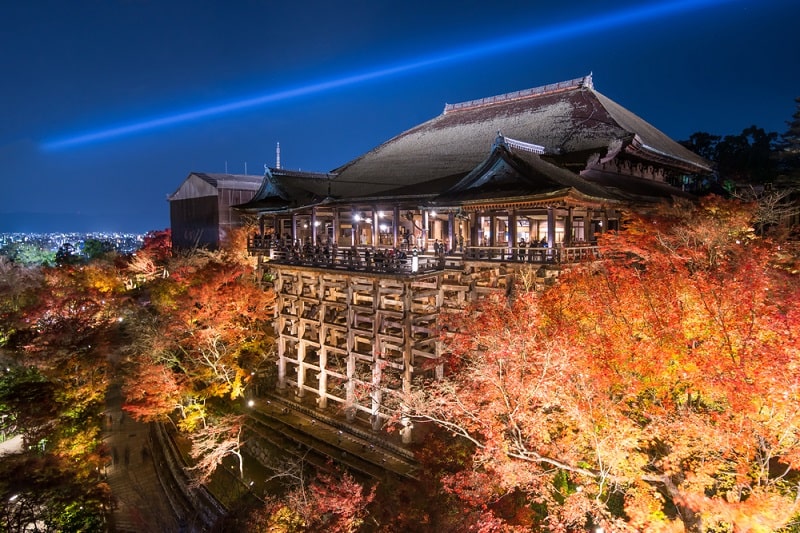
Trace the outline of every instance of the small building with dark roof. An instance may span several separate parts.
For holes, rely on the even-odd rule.
[[[232,206],[250,201],[263,182],[263,176],[192,172],[168,199],[170,206],[170,223],[173,248],[180,249],[206,248],[217,249],[223,241],[230,229],[241,225],[243,215],[241,211],[232,209]]]

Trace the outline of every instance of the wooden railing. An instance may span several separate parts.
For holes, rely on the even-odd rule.
[[[557,246],[553,248],[544,247],[472,246],[464,247],[463,253],[427,253],[413,249],[409,250],[386,247],[368,247],[360,246],[343,248],[327,246],[289,246],[252,236],[248,241],[248,250],[253,255],[260,255],[278,264],[293,264],[333,269],[354,270],[403,274],[421,273],[459,266],[465,261],[511,262],[539,264],[555,264],[572,263],[599,258],[599,248],[595,246]]]

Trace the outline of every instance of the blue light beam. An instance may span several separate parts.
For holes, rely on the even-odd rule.
[[[311,83],[230,102],[178,113],[48,141],[43,144],[45,150],[57,150],[107,140],[156,129],[274,103],[354,85],[377,79],[401,74],[442,64],[460,62],[477,57],[486,56],[517,49],[528,48],[589,33],[623,26],[668,16],[687,11],[733,2],[738,0],[681,0],[648,5],[585,18],[561,25],[548,27],[502,39],[471,45],[459,50],[451,50],[382,68],[378,68],[333,79]]]

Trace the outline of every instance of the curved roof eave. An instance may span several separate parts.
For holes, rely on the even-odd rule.
[[[428,202],[433,206],[444,209],[453,209],[462,208],[466,209],[475,208],[489,204],[510,206],[523,204],[542,205],[568,201],[573,204],[606,205],[616,205],[625,203],[619,200],[603,197],[596,197],[585,194],[572,187],[567,187],[562,189],[534,195],[505,197],[480,198],[450,202]]]
[[[642,140],[637,134],[631,143],[624,149],[629,153],[635,153],[639,151],[647,152],[657,159],[661,160],[665,160],[672,163],[676,167],[682,168],[690,172],[695,172],[703,174],[711,174],[713,171],[710,164],[704,164],[668,153],[646,144]]]
[[[641,146],[648,153],[656,156],[660,159],[666,159],[673,162],[679,167],[683,168],[688,165],[700,172],[710,172],[711,168],[708,161],[680,144],[646,121],[596,90],[592,87],[591,92],[606,111],[611,119],[621,128],[633,135],[632,144]]]

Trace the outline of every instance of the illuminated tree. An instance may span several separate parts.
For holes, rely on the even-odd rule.
[[[171,384],[167,389],[173,399],[163,404],[165,408],[179,400],[185,429],[192,430],[203,425],[206,402],[210,399],[238,399],[252,378],[252,373],[271,352],[272,337],[267,329],[267,310],[274,296],[254,283],[246,267],[221,260],[218,256],[201,254],[174,261],[169,267],[170,277],[153,279],[146,288],[151,305],[139,313],[129,326],[132,336],[136,339],[131,378],[127,380],[126,394],[131,412],[144,412],[153,408],[135,404],[160,395],[161,389],[146,390],[146,384]],[[171,372],[175,376],[167,376],[164,372]]]
[[[198,473],[194,482],[202,484],[207,482],[225,457],[232,456],[237,459],[240,477],[244,477],[243,466],[243,460],[240,450],[244,444],[243,435],[246,417],[242,415],[235,416],[229,415],[213,421],[194,432],[192,439],[192,446],[191,455],[196,461],[192,469]]]
[[[23,314],[25,309],[34,304],[38,297],[38,292],[42,282],[41,269],[25,266],[0,256],[0,347],[7,345],[19,330],[25,328]]]
[[[90,484],[73,476],[73,467],[68,461],[51,454],[45,455],[25,455],[4,456],[0,466],[0,531],[35,531],[50,532],[79,531],[103,531],[107,524],[107,519],[111,509],[112,499],[108,485],[96,479]]]
[[[26,266],[53,266],[55,263],[56,252],[49,250],[38,244],[26,242],[13,242],[5,245],[0,249],[0,255],[16,263]]]
[[[115,341],[122,287],[114,263],[94,261],[87,264],[28,270],[0,268],[0,299],[3,311],[0,331],[6,332],[4,342],[8,350],[3,361],[5,370],[0,378],[0,408],[6,431],[22,434],[25,445],[14,454],[2,457],[2,501],[0,511],[3,530],[85,531],[101,529],[109,509],[109,490],[100,475],[105,462],[99,424],[107,386],[107,356]]]
[[[295,533],[317,531],[324,531],[332,533],[353,533],[360,531],[368,514],[367,508],[374,499],[375,487],[365,490],[351,475],[341,472],[319,472],[314,480],[306,486],[303,476],[295,477],[296,485],[280,499],[269,499],[264,508],[255,510],[250,519],[249,528],[252,532]]]
[[[151,256],[155,262],[165,262],[171,255],[172,250],[171,241],[171,231],[168,227],[167,229],[148,232],[144,237],[142,246],[136,254],[146,254]]]
[[[136,298],[143,304],[126,317],[126,330],[132,341],[125,357],[124,409],[138,420],[159,421],[174,420],[191,442],[197,483],[206,482],[225,456],[239,456],[241,470],[242,418],[237,413],[241,399],[260,367],[272,357],[273,336],[268,326],[269,310],[275,296],[256,283],[252,266],[226,251],[218,252],[197,251],[168,258],[147,249],[132,259],[131,268],[142,275]]]
[[[626,231],[603,239],[604,261],[573,269],[541,297],[527,292],[477,305],[469,319],[461,315],[449,327],[450,375],[407,399],[420,418],[434,421],[475,446],[472,467],[444,477],[443,483],[469,507],[486,510],[479,526],[488,531],[527,525],[512,519],[498,526],[498,505],[511,495],[525,494],[528,509],[542,508],[540,528],[560,532],[600,525],[611,531],[776,531],[798,513],[800,449],[800,338],[797,333],[800,314],[793,303],[800,295],[800,280],[775,264],[777,246],[756,237],[750,227],[752,213],[740,205],[711,198],[698,208],[683,205],[652,218],[631,218]]]

